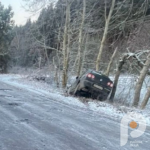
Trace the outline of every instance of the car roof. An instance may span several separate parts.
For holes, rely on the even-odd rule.
[[[90,69],[86,72],[89,72],[100,75],[104,77],[109,78],[109,77],[102,73],[103,72],[92,70],[94,69]]]

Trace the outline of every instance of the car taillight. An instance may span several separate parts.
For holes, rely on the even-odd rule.
[[[109,86],[112,84],[109,82],[106,84]]]
[[[94,77],[96,76],[92,75],[92,79],[96,78]]]
[[[113,86],[114,85],[110,82],[109,82],[106,84],[112,88]]]
[[[95,76],[89,73],[88,75],[87,73],[87,77],[90,78],[94,79],[95,77]]]
[[[110,87],[113,87],[113,84],[110,84]]]

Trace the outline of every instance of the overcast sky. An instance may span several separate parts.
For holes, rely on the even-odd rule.
[[[15,24],[20,25],[22,25],[26,23],[27,19],[31,18],[34,19],[35,17],[28,12],[23,9],[25,8],[21,7],[25,5],[26,4],[22,1],[24,0],[0,0],[0,1],[4,7],[8,7],[8,5],[11,5],[14,13],[14,15],[13,19],[15,20]]]

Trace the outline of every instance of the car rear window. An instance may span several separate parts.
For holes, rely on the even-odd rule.
[[[100,73],[100,72],[93,71],[91,72],[94,76],[95,74],[95,81],[99,83],[101,80],[101,84],[102,83],[106,85],[109,81],[110,82],[112,81],[106,76]]]

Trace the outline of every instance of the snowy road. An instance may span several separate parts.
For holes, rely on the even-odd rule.
[[[134,141],[130,136],[128,143],[124,147],[120,147],[120,120],[116,121],[102,114],[97,113],[82,107],[70,105],[62,102],[61,103],[55,99],[48,96],[43,95],[45,94],[40,94],[7,84],[3,82],[0,82],[0,150],[131,150],[136,148],[131,147],[129,141]],[[150,138],[150,131],[148,127],[145,133],[140,137],[136,140],[143,142],[135,149],[138,150],[149,150]]]

